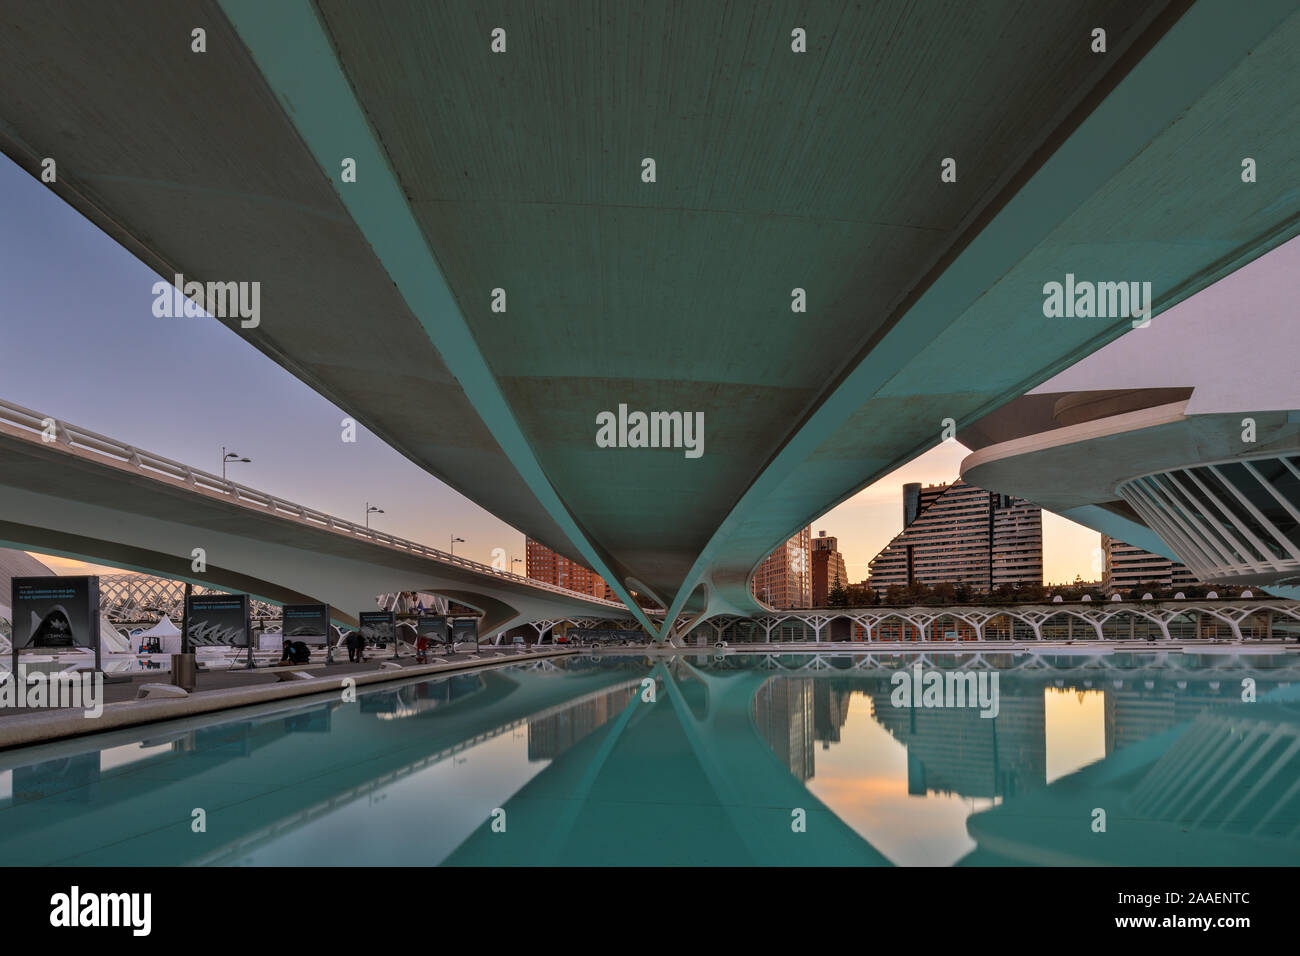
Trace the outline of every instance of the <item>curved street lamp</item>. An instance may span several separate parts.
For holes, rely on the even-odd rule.
[[[227,451],[226,447],[222,445],[222,475],[223,481],[227,479],[226,469],[228,463],[250,463],[252,460],[246,457],[241,457],[238,453],[231,451]]]
[[[367,501],[366,504],[365,520],[367,529],[370,529],[370,514],[385,514],[384,510],[373,505]]]

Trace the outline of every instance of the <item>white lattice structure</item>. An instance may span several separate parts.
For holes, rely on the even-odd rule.
[[[1087,602],[1032,605],[982,606],[875,607],[850,609],[818,609],[777,612],[755,619],[722,617],[709,620],[712,640],[741,641],[747,623],[763,643],[788,640],[818,642],[827,640],[827,626],[837,619],[849,621],[850,640],[871,642],[884,641],[1089,640],[1158,639],[1232,639],[1287,637],[1300,635],[1300,603],[1280,599],[1240,601]],[[693,634],[697,641],[706,633],[697,627]]]
[[[112,622],[137,621],[155,618],[161,613],[179,621],[184,609],[184,582],[151,575],[131,573],[99,575],[101,610]],[[254,618],[274,617],[280,614],[278,605],[254,600],[252,604]],[[217,589],[196,585],[192,587],[192,594],[228,593]]]

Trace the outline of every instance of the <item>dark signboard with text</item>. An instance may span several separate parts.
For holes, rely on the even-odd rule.
[[[446,617],[441,615],[425,615],[416,618],[416,628],[417,636],[423,636],[431,642],[443,644],[449,642],[450,632]]]
[[[287,639],[312,644],[327,644],[331,633],[328,606],[323,604],[308,604],[306,605],[284,605],[282,612],[282,635]]]
[[[190,596],[187,600],[185,623],[189,644],[193,646],[230,646],[245,647],[249,645],[251,629],[250,624],[250,600],[248,594],[206,594]]]
[[[457,619],[452,622],[452,643],[478,643],[478,621],[475,617],[469,619]]]
[[[78,647],[99,650],[100,600],[98,576],[12,577],[12,643],[14,651],[32,648],[58,650]]]
[[[395,629],[395,615],[392,611],[377,612],[362,612],[358,615],[360,631],[368,644],[381,643],[389,643],[394,639]]]

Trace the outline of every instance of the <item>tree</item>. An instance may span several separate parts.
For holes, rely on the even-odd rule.
[[[1017,589],[1016,600],[1028,603],[1042,603],[1046,598],[1046,589],[1040,584],[1029,583],[1021,586]]]
[[[931,588],[923,582],[918,581],[914,581],[908,585],[904,591],[904,599],[906,603],[914,605],[920,605],[925,603],[931,598],[932,594]]]
[[[879,596],[866,582],[856,584],[850,584],[845,589],[845,606],[852,607],[865,607],[874,605],[879,603]]]
[[[827,607],[847,607],[848,603],[847,594],[845,588],[837,581],[830,590],[827,596]]]

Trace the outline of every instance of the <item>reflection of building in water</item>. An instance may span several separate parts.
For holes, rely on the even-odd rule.
[[[1046,785],[1045,706],[1042,692],[1021,695],[1004,686],[999,696],[999,712],[996,718],[982,718],[978,707],[895,707],[891,702],[892,687],[886,683],[871,692],[875,718],[908,749],[908,793],[922,795],[929,791],[953,793],[966,797],[1005,797]]]
[[[1105,687],[1105,738],[1106,754],[1110,755],[1118,749],[1134,744],[1191,720],[1210,707],[1239,700],[1240,682],[1226,675],[1223,682],[1217,690],[1202,682],[1193,683],[1185,689],[1177,689],[1173,683],[1165,679],[1153,681],[1154,687],[1146,689],[1144,680],[1125,680],[1123,688]]]
[[[814,690],[815,739],[823,744],[823,749],[829,749],[829,745],[841,741],[840,733],[847,720],[850,699],[852,695],[852,689],[840,686],[840,681],[814,680]]]
[[[555,759],[583,738],[623,712],[634,693],[639,693],[639,687],[624,687],[602,694],[597,694],[582,700],[556,713],[528,721],[528,760]]]
[[[755,695],[755,718],[760,735],[777,756],[791,771],[798,780],[805,781],[813,777],[815,770],[814,745],[816,680],[809,678],[791,678],[777,677],[764,684]],[[838,724],[835,731],[838,737]]]

